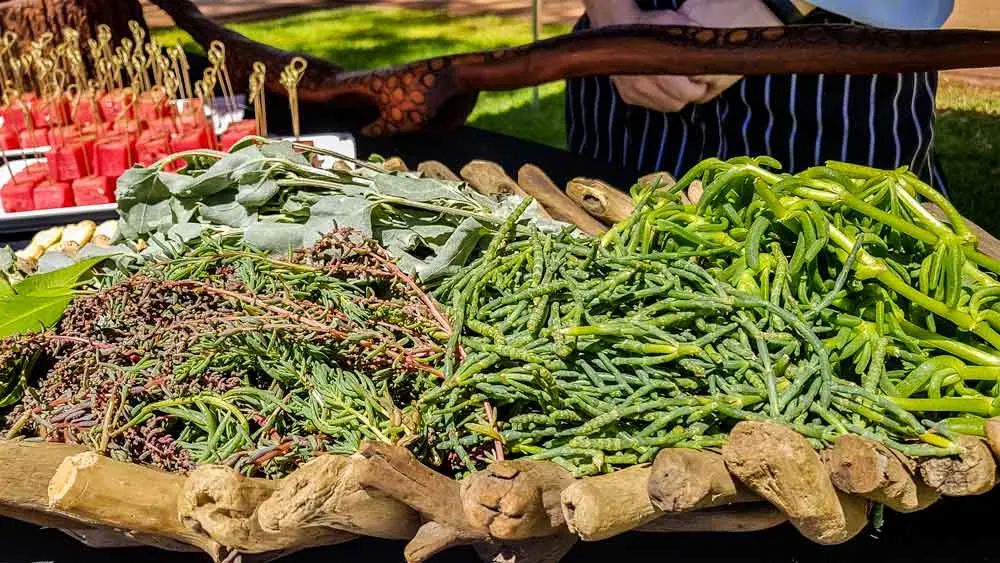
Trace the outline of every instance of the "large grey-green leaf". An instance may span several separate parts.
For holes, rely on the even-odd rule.
[[[444,246],[440,247],[435,256],[426,261],[416,264],[415,273],[425,282],[431,281],[452,266],[464,265],[482,237],[486,234],[487,229],[474,219],[467,218],[458,226],[448,239]]]
[[[268,171],[262,170],[252,175],[247,175],[241,178],[236,200],[242,206],[249,208],[258,208],[262,206],[272,199],[280,190],[280,188],[276,181],[270,177]]]
[[[135,204],[142,203],[148,204],[163,201],[171,196],[171,192],[163,178],[170,175],[169,173],[161,173],[155,169],[135,167],[125,171],[119,178],[116,184],[116,199],[120,208],[127,209]]]
[[[120,207],[119,212],[121,219],[119,225],[122,235],[129,239],[134,240],[143,235],[168,229],[175,222],[174,207],[172,200],[163,200],[156,203],[137,203],[127,208]]]
[[[369,237],[373,235],[372,222],[372,211],[376,205],[366,199],[341,195],[333,195],[320,198],[310,209],[310,217],[305,226],[311,230],[325,233],[338,228],[349,228],[362,233]]]
[[[207,170],[185,186],[183,190],[172,192],[175,196],[188,199],[195,198],[202,198],[234,187],[234,175],[238,168],[240,173],[247,173],[254,169],[258,169],[264,166],[262,153],[256,148],[251,146],[228,155],[220,159]]]
[[[51,272],[71,266],[78,261],[61,251],[49,250],[39,258],[35,271],[35,275]]]
[[[254,247],[274,255],[287,255],[296,250],[303,247],[303,241],[307,232],[307,228],[300,224],[275,223],[259,221],[249,225],[244,233],[244,242]]]
[[[272,158],[281,158],[297,164],[305,165],[309,165],[308,160],[301,153],[297,152],[290,141],[279,141],[258,146],[259,150],[264,156]]]
[[[234,199],[236,195],[235,190],[227,190],[207,197],[199,204],[199,215],[202,220],[213,224],[231,227],[245,227],[254,221],[254,214]]]
[[[374,180],[374,187],[376,191],[384,195],[392,196],[420,202],[427,202],[440,200],[469,201],[465,193],[459,188],[462,184],[426,178],[419,178],[407,175],[385,174],[378,174]]]

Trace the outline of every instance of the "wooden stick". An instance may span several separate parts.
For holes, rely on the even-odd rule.
[[[555,535],[567,529],[559,495],[575,481],[569,472],[553,463],[541,461],[504,461],[491,464],[486,470],[477,472],[461,481],[461,499],[467,521],[476,529],[486,529],[492,538],[506,540],[521,540]]]
[[[299,549],[309,546],[330,545],[354,539],[355,534],[314,527],[304,527],[274,531],[263,529],[256,516],[258,506],[273,495],[281,483],[277,481],[244,477],[228,466],[206,465],[197,468],[190,473],[177,500],[177,513],[181,520],[190,530],[205,533],[215,541],[241,553],[261,553]]]
[[[456,182],[460,182],[463,180],[440,161],[424,161],[418,165],[417,170],[426,177],[441,180]]]
[[[377,489],[390,497],[411,507],[422,515],[426,522],[406,546],[405,555],[408,562],[422,562],[439,552],[452,546],[473,544],[489,541],[488,529],[475,529],[465,518],[459,483],[423,465],[405,448],[393,446],[384,443],[367,441],[362,444],[357,454],[364,459],[358,468],[358,481],[363,486]]]
[[[406,164],[401,157],[395,156],[386,160],[382,165],[384,169],[388,172],[405,172],[409,170]]]
[[[925,483],[945,496],[968,496],[986,493],[995,486],[997,469],[996,463],[989,448],[983,440],[970,436],[959,436],[958,443],[965,449],[958,457],[932,458],[922,461],[919,468],[920,474]]]
[[[862,530],[866,522],[865,501],[837,493],[819,456],[803,436],[784,426],[772,423],[742,421],[731,431],[729,440],[722,451],[728,469],[750,489],[780,509],[803,535],[813,541],[823,544],[836,544],[845,542]]]
[[[485,195],[518,195],[524,197],[529,196],[514,180],[509,177],[500,165],[494,162],[482,160],[473,160],[464,166],[460,171],[460,176],[465,180],[477,191]]]
[[[578,480],[564,490],[561,497],[564,516],[569,529],[585,541],[597,541],[609,538],[651,522],[661,516],[662,512],[652,504],[647,493],[647,485],[651,472],[650,465],[636,465],[613,473]]]
[[[79,446],[41,442],[32,442],[8,440],[0,440],[0,509],[5,514],[10,514],[15,509],[27,512],[44,511],[48,509],[48,483],[66,458],[83,452],[84,448]]]
[[[1000,259],[1000,241],[985,230],[969,220],[965,218],[966,225],[977,236],[977,249],[981,252],[994,258]],[[949,218],[940,207],[933,203],[929,202],[923,202],[922,204],[934,217],[943,222],[950,224]]]
[[[115,528],[163,536],[181,541],[198,547],[217,560],[221,559],[224,551],[221,545],[203,533],[196,533],[182,523],[177,511],[178,501],[184,486],[184,477],[139,466],[115,461],[92,452],[84,452],[66,458],[56,471],[48,485],[48,504],[50,508]]]
[[[583,232],[592,235],[601,235],[607,231],[607,227],[595,219],[565,194],[545,173],[542,169],[532,164],[525,164],[518,172],[517,183],[522,189],[537,200],[551,215],[555,219],[576,225]]]
[[[681,448],[669,448],[659,452],[653,463],[647,487],[649,497],[653,505],[663,512],[684,512],[737,503],[760,501],[760,497],[753,493],[731,476],[721,455],[712,452]]]
[[[775,527],[787,521],[786,517],[780,510],[765,502],[754,502],[731,506],[721,506],[678,514],[668,514],[641,526],[635,530],[642,532],[749,532],[760,531]]]
[[[832,482],[840,491],[860,496],[885,505],[898,512],[913,512],[925,508],[936,501],[940,496],[936,491],[925,486],[913,477],[912,471],[917,466],[911,462],[912,469],[905,465],[902,458],[884,446],[857,436],[848,434],[837,438],[833,445],[822,452],[821,457],[830,473]]]
[[[593,216],[609,224],[617,223],[626,219],[634,210],[634,203],[630,196],[601,181],[585,178],[576,178],[567,183],[566,194]]]
[[[317,527],[330,528],[355,534],[388,539],[410,539],[415,535],[421,523],[419,513],[377,489],[363,487],[359,480],[359,466],[363,459],[332,455],[323,455],[310,461],[282,480],[276,491],[257,508],[257,518],[263,530],[278,533],[292,532],[302,528]]]

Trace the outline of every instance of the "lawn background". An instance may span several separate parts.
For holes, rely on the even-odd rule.
[[[258,41],[284,49],[303,52],[331,60],[349,69],[368,69],[389,66],[444,54],[498,48],[531,42],[530,22],[526,19],[492,16],[451,17],[438,12],[375,6],[359,6],[310,11],[270,20],[232,24],[232,28]],[[996,197],[996,179],[1000,170],[1000,92],[970,86],[962,82],[942,79],[938,97],[937,147],[955,205],[968,217],[993,233],[1000,233],[1000,198]],[[531,89],[511,92],[490,92],[482,94],[469,122],[475,126],[560,147],[565,147],[565,128],[563,112],[563,82],[540,87],[540,101],[537,107],[532,103]],[[162,44],[171,45],[181,41],[190,51],[199,49],[184,32],[173,29],[159,29],[153,33]],[[569,24],[545,25],[545,37],[568,32]]]

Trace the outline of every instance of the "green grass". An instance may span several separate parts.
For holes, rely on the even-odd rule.
[[[531,40],[530,25],[526,19],[490,16],[450,17],[437,12],[376,7],[351,7],[313,11],[271,20],[231,25],[234,29],[254,39],[280,48],[300,51],[326,58],[351,69],[368,69],[389,66],[444,54],[489,49],[526,43]],[[1000,198],[996,195],[1000,173],[1000,94],[994,91],[968,87],[958,82],[942,80],[938,102],[940,111],[936,138],[938,150],[955,204],[968,217],[991,232],[1000,234]],[[484,93],[470,119],[472,125],[560,147],[565,145],[563,83],[542,86],[538,108],[532,104],[531,90]],[[164,44],[173,44],[179,40],[194,48],[193,42],[181,31],[160,29],[154,34]],[[544,28],[545,36],[568,32],[569,25],[555,25]]]
[[[530,24],[526,19],[491,16],[480,16],[453,18],[439,12],[378,7],[349,7],[345,8],[317,10],[271,20],[229,25],[235,30],[255,40],[284,49],[303,52],[328,59],[349,69],[370,69],[396,65],[445,54],[492,49],[528,43],[532,40]],[[565,146],[565,128],[563,114],[563,83],[553,83],[541,87],[539,107],[533,105],[531,89],[508,92],[484,92],[469,120],[472,125],[560,147]],[[161,43],[171,45],[180,40],[187,48],[195,49],[195,43],[183,32],[171,29],[153,32]],[[570,25],[546,25],[543,31],[546,36],[569,32]]]

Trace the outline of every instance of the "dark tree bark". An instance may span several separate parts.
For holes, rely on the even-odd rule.
[[[99,24],[106,24],[111,28],[113,36],[117,39],[131,35],[128,25],[129,20],[134,20],[145,26],[142,8],[137,0],[0,0],[0,30],[16,32],[23,43],[37,38],[46,32],[53,33],[56,41],[61,40],[62,29],[68,27],[78,30],[83,41],[96,36],[96,29]]]

